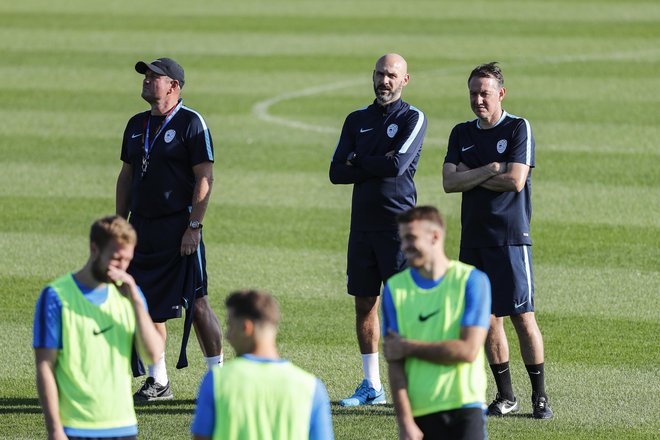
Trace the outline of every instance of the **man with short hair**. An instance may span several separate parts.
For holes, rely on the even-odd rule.
[[[163,337],[167,337],[165,321],[182,316],[182,308],[187,310],[178,369],[187,366],[185,349],[191,325],[193,324],[208,367],[222,362],[222,335],[219,321],[208,301],[205,250],[202,234],[202,223],[210,198],[213,180],[213,145],[208,127],[200,114],[184,105],[180,96],[184,81],[184,70],[177,62],[169,58],[160,58],[150,63],[138,62],[134,69],[144,76],[141,96],[150,105],[151,110],[132,116],[125,129],[121,153],[122,167],[117,181],[116,196],[116,213],[128,219],[135,228],[139,238],[135,257],[129,269],[145,292],[151,315]],[[151,401],[173,399],[163,353],[156,364],[150,367],[148,378],[134,396],[137,401]]]
[[[478,118],[455,126],[450,135],[447,153],[443,167],[443,184],[445,192],[462,192],[460,261],[473,265],[487,273],[492,283],[493,305],[490,330],[486,342],[486,351],[498,390],[495,400],[488,407],[488,415],[502,416],[519,410],[519,403],[514,394],[510,376],[508,343],[503,324],[503,317],[510,317],[520,342],[521,353],[532,384],[532,417],[539,419],[548,419],[553,417],[545,389],[543,339],[535,318],[531,244],[531,170],[535,165],[535,145],[530,124],[526,119],[506,113],[501,104],[506,94],[502,72],[496,62],[478,65],[469,75],[468,84],[471,108]]]
[[[431,206],[419,206],[397,216],[402,246],[410,268],[389,278],[383,292],[383,312],[384,354],[388,362],[390,382],[399,429],[399,439],[444,438],[455,440],[483,440],[487,438],[483,411],[486,389],[483,346],[488,330],[491,298],[489,280],[483,272],[461,262],[449,260],[444,251],[445,231],[444,221],[437,209]]]
[[[280,311],[276,300],[266,292],[251,290],[233,292],[226,300],[228,329],[227,337],[238,357],[226,363],[225,368],[214,367],[205,377],[200,387],[194,419],[191,429],[194,439],[276,439],[299,440],[305,439],[332,440],[333,432],[329,399],[324,385],[319,379],[279,357],[276,342]]]
[[[397,231],[396,215],[414,206],[416,202],[416,190],[414,180],[427,124],[424,113],[400,99],[403,90],[410,80],[405,59],[397,54],[385,54],[377,60],[372,78],[376,98],[373,104],[351,113],[346,119],[330,165],[329,176],[333,184],[353,184],[350,232],[348,242],[347,269],[347,292],[355,298],[356,332],[362,359],[364,379],[353,395],[340,401],[341,406],[384,404],[386,400],[379,373],[378,349],[380,334],[378,311],[381,286],[391,276],[405,267],[405,258],[400,249],[400,242]]]
[[[39,397],[44,413],[48,438],[54,440],[85,438],[107,438],[136,439],[137,423],[131,395],[131,356],[134,345],[141,357],[151,363],[162,353],[164,342],[149,316],[142,293],[126,270],[133,256],[136,239],[135,231],[122,217],[112,216],[97,220],[90,229],[90,255],[84,267],[75,273],[65,275],[52,282],[42,291],[36,305],[34,324],[33,346],[35,350],[37,386]]]

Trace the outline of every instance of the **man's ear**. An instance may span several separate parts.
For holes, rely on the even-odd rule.
[[[242,325],[244,334],[251,337],[254,333],[254,330],[255,326],[253,321],[249,319],[244,319]]]

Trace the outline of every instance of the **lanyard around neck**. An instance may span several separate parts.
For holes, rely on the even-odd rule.
[[[151,144],[149,139],[150,135],[150,128],[151,114],[147,115],[147,121],[145,130],[144,143],[144,153],[145,157],[148,157],[153,147],[153,144],[158,136],[163,130],[183,105],[183,101],[179,100],[178,104],[170,110],[167,114],[165,119],[157,130],[151,142]]]

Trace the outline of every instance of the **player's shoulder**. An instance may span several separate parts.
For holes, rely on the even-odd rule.
[[[372,105],[368,105],[354,110],[348,113],[347,119],[354,119],[361,118],[368,114],[371,109],[372,111],[373,103]]]
[[[516,126],[521,125],[529,125],[529,121],[525,118],[524,117],[513,114],[506,112],[504,120],[506,122],[504,123],[515,124]]]
[[[138,125],[142,126],[146,120],[149,116],[150,112],[149,110],[145,110],[147,111],[140,112],[132,116],[129,120],[127,124],[129,126]]]

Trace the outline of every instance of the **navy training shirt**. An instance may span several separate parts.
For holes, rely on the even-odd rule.
[[[351,230],[362,231],[378,231],[399,229],[395,218],[398,214],[415,206],[417,194],[413,179],[416,171],[428,122],[423,112],[400,99],[384,107],[375,103],[350,113],[345,120],[340,137],[331,161],[329,173],[331,182],[335,184],[353,184],[351,219]],[[356,166],[346,165],[347,159],[354,151],[360,159]]]
[[[480,129],[477,119],[459,124],[454,127],[449,138],[447,154],[444,162],[455,164],[463,163],[472,169],[494,162],[521,163],[530,166],[525,186],[521,191],[495,192],[479,186],[462,193],[461,220],[462,225],[461,248],[476,248],[512,245],[531,245],[530,225],[532,212],[531,199],[531,176],[535,161],[535,143],[529,122],[525,119],[504,112],[497,125],[489,129]]]
[[[204,120],[200,114],[185,106],[181,107],[154,140],[155,132],[165,119],[165,116],[152,116],[149,111],[137,114],[129,120],[124,133],[120,159],[133,167],[130,212],[142,217],[153,218],[166,216],[186,209],[192,204],[193,192],[196,181],[192,168],[199,163],[215,161],[210,132]],[[144,148],[144,135],[147,125],[147,118],[151,118],[150,127],[150,155],[148,168],[145,176],[141,177]]]

